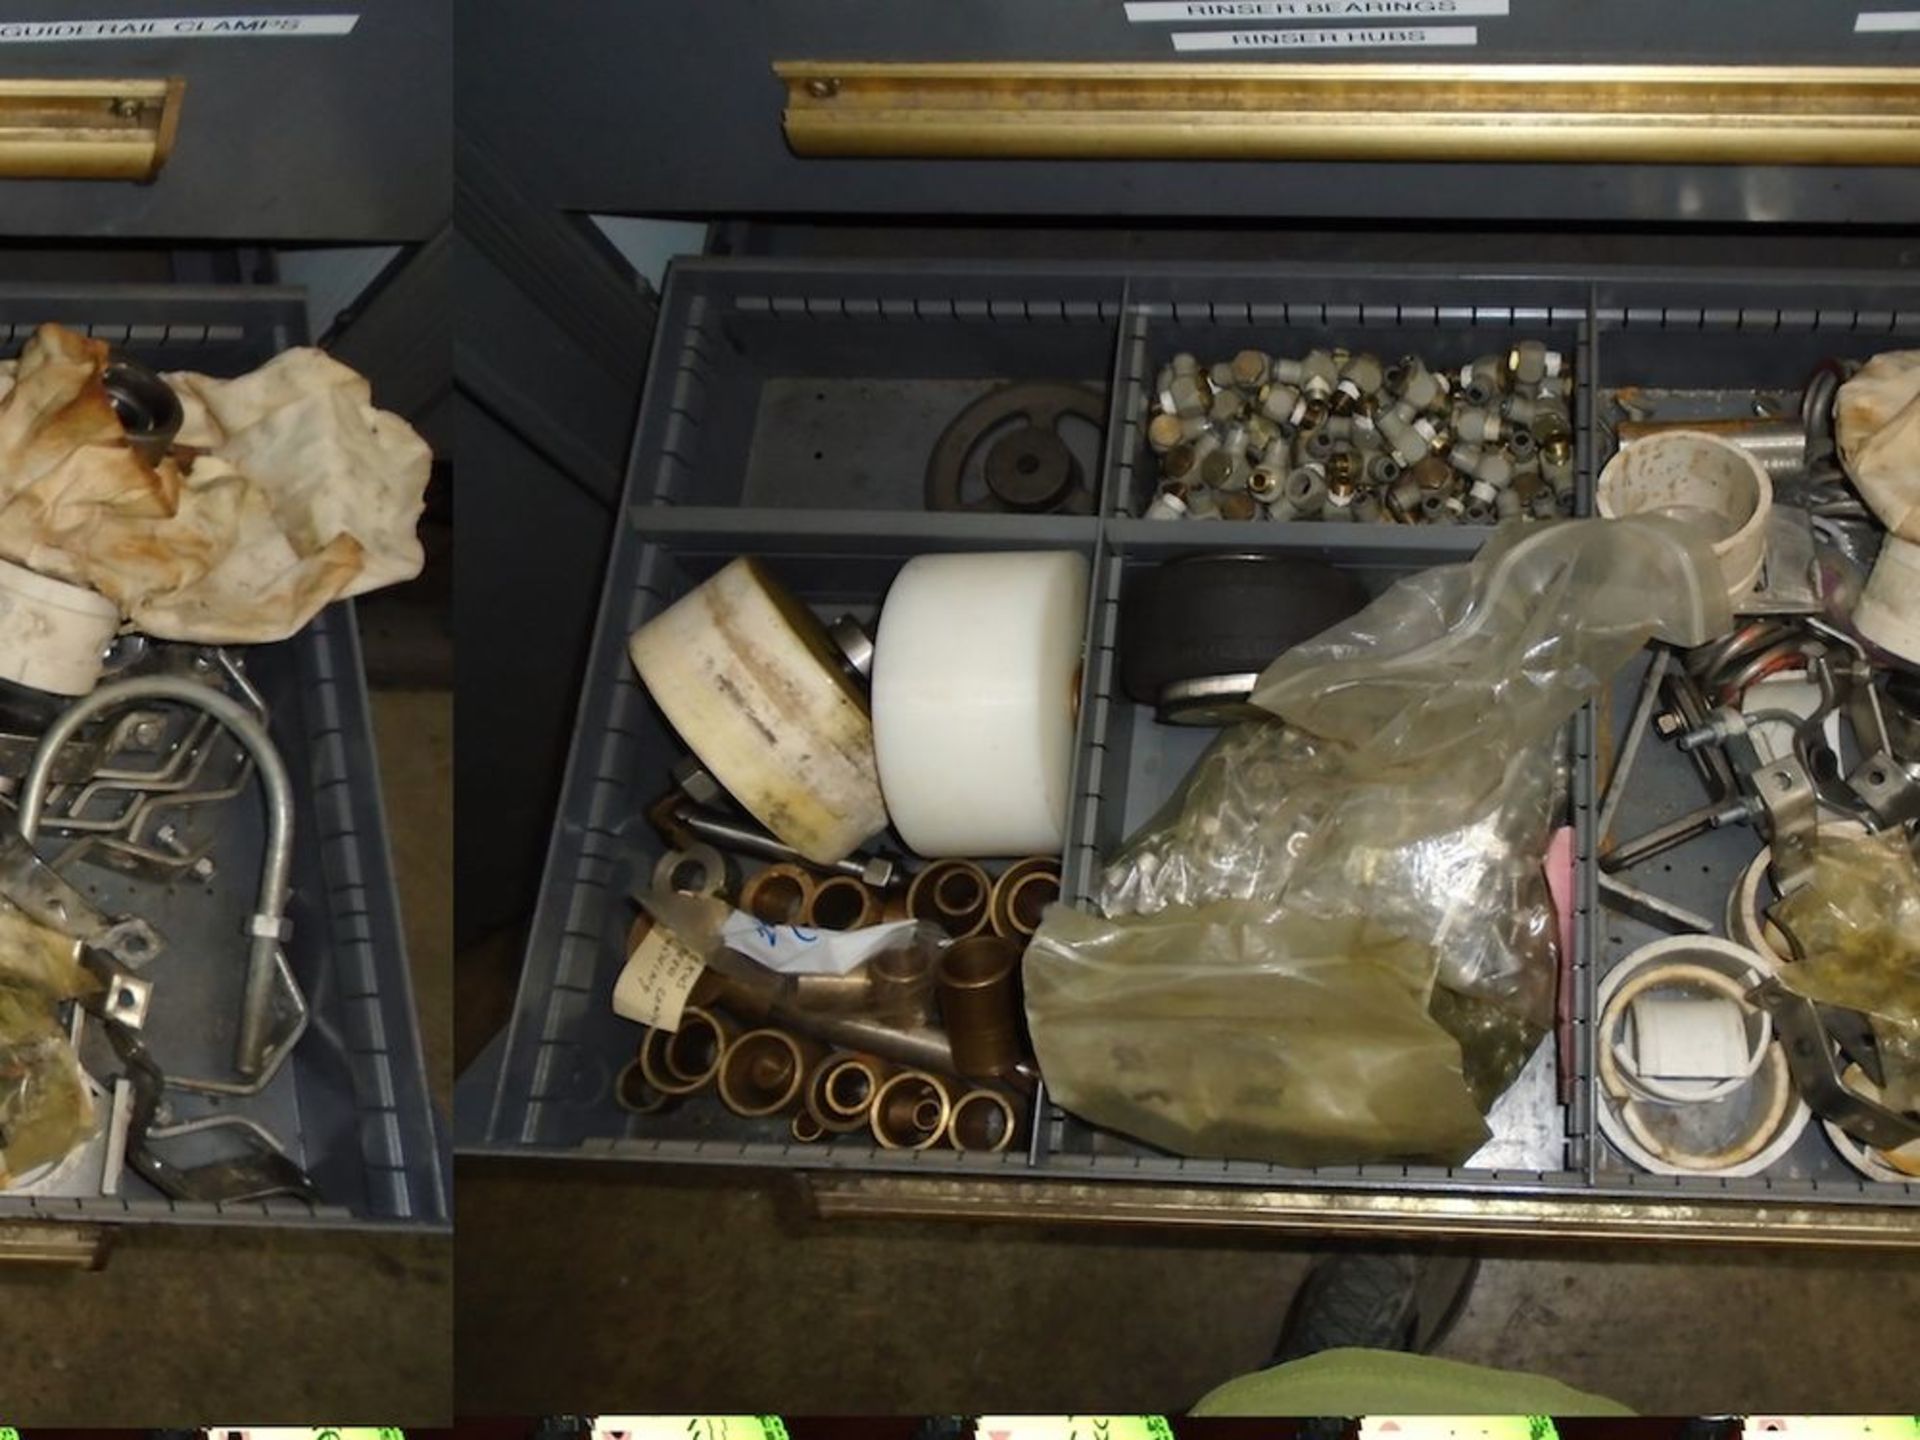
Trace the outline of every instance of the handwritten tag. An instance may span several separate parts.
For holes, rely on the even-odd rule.
[[[704,969],[703,960],[663,925],[655,924],[629,957],[614,987],[613,1010],[620,1016],[658,1029],[677,1031],[688,995]]]

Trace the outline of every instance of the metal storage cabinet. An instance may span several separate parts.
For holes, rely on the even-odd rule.
[[[570,759],[511,1026],[460,1082],[457,1143],[464,1152],[804,1168],[827,1210],[1267,1225],[1330,1230],[1774,1239],[1883,1244],[1920,1242],[1920,1184],[1867,1183],[1808,1143],[1756,1180],[1672,1179],[1631,1172],[1596,1133],[1589,1019],[1600,974],[1642,936],[1595,903],[1596,720],[1591,707],[1570,727],[1578,889],[1573,972],[1573,1103],[1558,1103],[1551,1038],[1493,1112],[1494,1141],[1465,1167],[1378,1165],[1307,1170],[1167,1156],[1089,1127],[1037,1097],[1026,1153],[978,1155],[880,1150],[855,1134],[822,1146],[791,1143],[781,1122],[737,1119],[712,1102],[636,1118],[614,1106],[610,1085],[640,1033],[609,1009],[633,903],[660,847],[643,814],[680,746],[636,680],[624,649],[630,630],[736,554],[762,555],[822,613],[871,613],[903,559],[931,550],[1075,548],[1095,562],[1064,880],[1068,898],[1084,904],[1105,855],[1167,796],[1208,734],[1161,724],[1117,692],[1115,649],[1120,584],[1127,568],[1196,549],[1317,557],[1353,571],[1376,592],[1401,573],[1470,556],[1487,532],[1477,529],[1133,520],[1145,489],[1142,399],[1155,368],[1180,348],[1206,356],[1340,339],[1460,361],[1519,336],[1548,338],[1575,358],[1578,510],[1589,511],[1592,477],[1613,449],[1595,397],[1620,384],[1797,386],[1817,359],[1920,343],[1920,283],[1902,276],[1680,274],[1627,270],[1462,273],[1436,268],[1139,266],[695,261],[677,265],[666,293]],[[1103,381],[1108,411],[1098,446],[1099,512],[1090,517],[933,514],[914,507],[938,425],[992,381],[1033,374]],[[1705,885],[1743,853],[1708,861]]]
[[[249,673],[270,707],[272,734],[290,770],[297,800],[288,957],[314,1012],[308,1032],[265,1092],[230,1107],[268,1125],[311,1174],[323,1196],[315,1206],[289,1199],[221,1205],[169,1201],[129,1174],[120,1197],[0,1195],[0,1221],[37,1218],[107,1224],[180,1223],[301,1228],[444,1231],[451,1227],[446,1158],[427,1083],[383,814],[358,633],[351,601],[330,606],[288,642],[242,649]],[[148,917],[170,944],[153,966],[155,1023],[166,1013],[168,1030],[147,1036],[163,1069],[222,1074],[230,1059],[244,956],[243,923],[252,906],[265,823],[256,785],[223,807],[215,879],[204,889],[136,887],[103,870],[79,867],[72,878],[103,899]],[[306,338],[301,292],[277,288],[0,286],[0,353],[12,355],[40,323],[57,322],[124,346],[156,368],[241,374]],[[197,1030],[171,1023],[182,1014],[198,1020]]]

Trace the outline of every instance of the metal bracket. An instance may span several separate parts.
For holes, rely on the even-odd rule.
[[[1844,1084],[1835,1062],[1834,1046],[1815,1003],[1786,989],[1777,978],[1770,978],[1750,993],[1749,999],[1771,1016],[1782,1043],[1795,1084],[1812,1111],[1866,1144],[1889,1151],[1920,1138],[1920,1120],[1864,1098]]]
[[[97,908],[87,897],[42,860],[30,843],[16,832],[0,834],[0,894],[34,920],[106,954],[126,967],[138,970],[160,954],[165,943],[149,923],[139,917],[113,918]]]

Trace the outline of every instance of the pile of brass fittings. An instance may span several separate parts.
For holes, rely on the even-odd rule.
[[[675,1029],[649,1029],[614,1087],[618,1104],[636,1114],[660,1114],[703,1092],[744,1118],[786,1117],[791,1138],[808,1144],[857,1135],[885,1149],[1003,1152],[1018,1141],[1035,1075],[1023,1035],[1019,963],[1045,909],[1060,894],[1060,864],[1049,856],[1018,860],[994,873],[970,860],[936,860],[914,869],[891,855],[857,854],[832,866],[815,866],[732,809],[711,776],[690,760],[674,768],[675,789],[650,812],[668,846],[651,871],[651,889],[721,898],[766,924],[842,932],[909,918],[924,923],[908,942],[880,953],[845,975],[780,975],[738,955],[725,973],[709,967],[698,979]],[[631,955],[654,922],[643,913],[626,940]]]
[[[252,1118],[225,1107],[267,1089],[306,1030],[309,1008],[283,951],[294,837],[292,781],[269,734],[267,706],[236,657],[222,650],[123,637],[109,654],[102,684],[70,704],[11,686],[0,699],[0,805],[0,897],[39,924],[74,939],[99,991],[70,1017],[69,1034],[94,1092],[109,1097],[107,1120],[82,1148],[102,1151],[85,1167],[99,1193],[118,1194],[123,1170],[131,1169],[172,1199],[220,1203],[286,1196],[316,1200],[314,1185],[276,1136]],[[250,789],[256,777],[266,797],[266,834],[244,938],[231,953],[176,956],[173,963],[235,966],[242,977],[232,1069],[206,1077],[161,1071],[144,1040],[155,991],[165,985],[167,941],[148,918],[102,909],[96,884],[68,878],[78,867],[106,868],[126,878],[125,894],[149,893],[171,913],[197,900],[180,883],[214,880],[220,805]],[[210,1135],[237,1143],[241,1153],[188,1166],[175,1159],[173,1143]],[[13,1190],[49,1194],[77,1193],[70,1163],[23,1179]],[[110,1069],[120,1072],[109,1086],[92,1078]]]
[[[1147,441],[1159,460],[1159,484],[1144,511],[1146,519],[1206,519],[1486,525],[1512,517],[1552,518],[1571,514],[1575,488],[1570,369],[1559,352],[1531,339],[1449,370],[1435,370],[1413,354],[1388,363],[1370,352],[1319,348],[1295,360],[1249,348],[1208,367],[1184,352],[1159,371],[1149,405]]]
[[[1920,685],[1912,675],[1884,666],[1848,632],[1815,616],[1770,615],[1745,621],[1727,637],[1683,654],[1656,646],[1601,805],[1599,830],[1606,835],[1648,731],[1686,751],[1707,795],[1703,804],[1643,834],[1623,840],[1600,854],[1602,902],[1670,932],[1725,936],[1779,967],[1807,958],[1799,939],[1769,909],[1812,881],[1815,835],[1899,831],[1911,848],[1920,819]],[[1876,1178],[1902,1179],[1920,1171],[1920,1115],[1892,1110],[1878,1101],[1882,1072],[1866,1015],[1802,998],[1773,978],[1747,998],[1766,1012],[1784,1048],[1795,1088],[1853,1167]],[[1633,869],[1713,829],[1750,825],[1765,843],[1728,896],[1723,915],[1703,915],[1639,888],[1628,878]]]

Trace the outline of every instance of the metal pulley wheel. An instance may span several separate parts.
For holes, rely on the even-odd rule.
[[[1092,514],[1096,495],[1078,458],[1059,432],[1062,421],[1079,420],[1098,429],[1106,423],[1104,396],[1074,382],[1017,382],[989,393],[963,410],[942,433],[930,457],[926,482],[926,505],[931,510],[1005,511],[1027,513]],[[979,472],[984,478],[985,493],[967,498],[972,463],[980,453]]]

